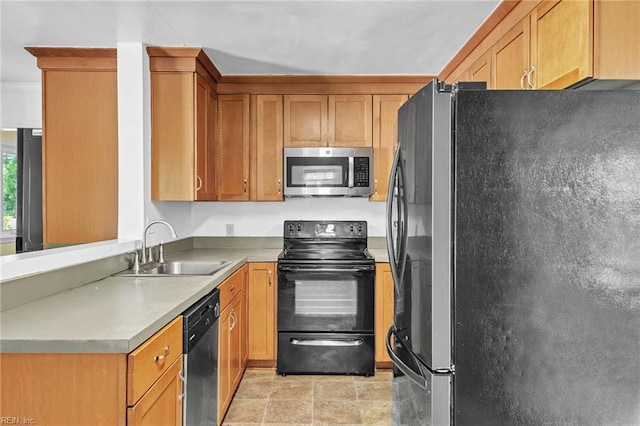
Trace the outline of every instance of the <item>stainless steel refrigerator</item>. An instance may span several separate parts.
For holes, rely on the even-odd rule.
[[[398,425],[640,425],[640,91],[489,91],[476,84],[447,86],[434,79],[399,109],[399,142],[390,179],[387,209],[387,239],[395,287],[394,322],[387,337],[387,349],[394,363],[392,423]]]

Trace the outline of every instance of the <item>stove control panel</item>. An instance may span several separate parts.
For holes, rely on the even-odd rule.
[[[362,239],[367,237],[367,221],[284,221],[284,238],[311,239],[346,239],[344,238]]]

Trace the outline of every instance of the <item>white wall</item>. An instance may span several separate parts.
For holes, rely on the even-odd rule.
[[[385,203],[379,202],[370,202],[365,198],[290,198],[283,202],[212,202],[194,203],[192,209],[193,236],[226,236],[226,224],[233,224],[235,236],[283,236],[283,220],[366,220],[368,224],[368,231],[370,236],[385,236]]]
[[[2,82],[0,89],[0,128],[42,128],[42,95],[41,82],[25,83]]]

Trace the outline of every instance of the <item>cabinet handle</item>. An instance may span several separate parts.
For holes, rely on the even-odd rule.
[[[529,87],[529,89],[535,89],[535,88],[531,81],[531,74],[535,71],[535,67],[533,64],[532,66],[528,73],[527,74],[527,83]]]
[[[270,269],[268,272],[268,285],[271,286],[272,284],[272,272]]]
[[[234,310],[230,313],[230,317],[232,321],[232,322],[230,326],[230,331],[234,330],[235,327],[237,323],[237,317]]]
[[[247,193],[247,181],[245,178],[243,181],[243,192],[246,193]]]
[[[183,370],[181,370],[178,372],[178,376],[182,383],[182,393],[178,396],[178,400],[182,401],[184,397],[185,393],[185,388],[184,390],[185,384],[185,379],[183,375]]]
[[[167,345],[164,349],[164,354],[162,355],[156,355],[154,358],[154,362],[157,362],[165,359],[170,353],[170,347],[168,346]]]
[[[526,89],[524,85],[524,80],[528,73],[528,71],[526,70],[524,70],[522,75],[520,79],[520,85],[522,90]]]
[[[197,182],[196,191],[199,191],[202,187],[202,179],[198,176],[200,175],[196,175]]]
[[[278,194],[281,194],[281,179],[278,179]]]
[[[378,195],[378,180],[376,179],[374,179],[374,194],[377,195]]]

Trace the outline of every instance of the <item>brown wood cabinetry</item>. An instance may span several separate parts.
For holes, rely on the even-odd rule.
[[[117,238],[118,218],[118,136],[116,49],[55,48],[27,47],[28,51],[38,58],[38,66],[42,71],[43,108],[42,113],[43,140],[43,236],[45,247],[66,244],[86,243]]]
[[[391,366],[391,360],[387,353],[386,346],[386,337],[388,329],[393,324],[394,300],[394,285],[389,263],[376,263],[376,279],[375,289],[376,293],[375,308],[375,360],[378,367],[387,368]]]
[[[198,48],[172,48],[146,47],[150,58],[151,80],[151,136],[152,140],[151,181],[151,196],[153,200],[187,201],[216,199],[215,148],[217,101],[215,86],[219,74],[204,52]]]
[[[31,417],[38,424],[83,425],[182,425],[182,401],[183,385],[181,377],[182,367],[182,316],[179,316],[132,352],[128,354],[68,354],[64,353],[36,354],[22,353],[0,354],[0,378],[2,415],[18,415]]]
[[[491,87],[499,89],[525,88],[548,89],[561,89],[587,83],[594,79],[603,80],[599,87],[624,87],[626,80],[640,80],[640,26],[636,25],[640,17],[640,2],[630,1],[574,0],[546,0],[535,2],[502,2],[448,65],[444,68],[439,77],[448,81],[454,76],[464,75],[458,70],[466,68],[464,64],[473,62],[489,49],[491,50]]]
[[[155,382],[140,400],[134,406],[127,408],[127,426],[133,426],[182,425],[182,407],[183,382],[181,378],[183,362],[182,356],[179,356],[160,378]]]
[[[283,95],[252,95],[251,108],[255,110],[255,119],[252,120],[254,132],[252,132],[251,161],[250,199],[258,201],[283,201],[283,195]]]
[[[247,311],[249,352],[248,357],[253,365],[268,367],[275,367],[276,355],[276,318],[277,278],[276,274],[277,264],[269,261],[268,263],[249,263],[248,309]]]
[[[371,201],[385,201],[387,196],[388,182],[394,155],[397,144],[397,137],[398,133],[397,124],[398,110],[403,103],[408,99],[408,95],[373,95],[373,155],[374,187],[372,196],[370,198]]]
[[[284,95],[284,147],[321,147],[325,146],[344,147],[372,147],[372,95]]]
[[[219,95],[218,100],[218,140],[216,157],[218,174],[217,182],[218,200],[235,201],[249,201],[249,147],[250,99],[249,95]]]
[[[236,271],[219,286],[220,292],[220,305],[218,363],[219,378],[218,387],[218,421],[221,423],[244,372],[244,360],[243,345],[246,345],[246,320],[245,303],[246,291],[244,291],[247,265]]]
[[[507,89],[529,89],[531,81],[529,57],[530,22],[528,18],[525,18],[502,37],[491,50],[491,64],[493,71],[493,79],[491,85],[494,88]]]
[[[326,95],[284,95],[284,147],[320,147],[328,145],[327,133],[328,99]]]

